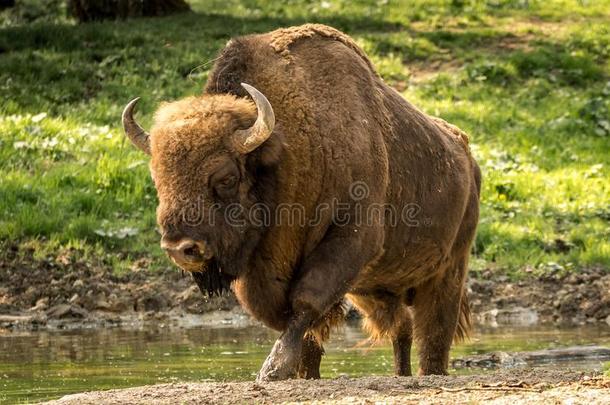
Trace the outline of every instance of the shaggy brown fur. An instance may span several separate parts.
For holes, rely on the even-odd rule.
[[[341,301],[346,294],[364,315],[366,327],[374,337],[389,337],[394,345],[396,373],[410,375],[409,353],[413,337],[419,346],[420,374],[446,373],[451,341],[466,335],[470,325],[468,302],[464,291],[469,251],[478,219],[480,172],[469,151],[467,136],[455,126],[421,112],[381,80],[367,57],[349,37],[329,27],[311,24],[231,40],[219,56],[203,95],[160,106],[151,135],[152,156],[151,169],[159,197],[158,220],[165,239],[176,240],[185,236],[208,243],[220,271],[229,278],[240,302],[253,316],[272,328],[283,331],[258,378],[277,379],[298,375],[317,377],[321,343],[342,319]],[[251,154],[243,155],[232,149],[230,140],[236,130],[250,127],[256,118],[256,109],[239,83],[247,82],[265,94],[274,109],[277,125],[271,137]],[[298,203],[307,225],[283,221],[260,226],[242,214],[240,225],[228,225],[221,215],[235,202],[245,210],[261,203],[272,211],[284,204]],[[184,212],[201,200],[221,208],[204,216],[216,223],[185,224]],[[361,213],[377,206],[392,207],[400,220],[392,224],[389,213],[363,218]]]

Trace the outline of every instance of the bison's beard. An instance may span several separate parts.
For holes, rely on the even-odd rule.
[[[191,272],[193,278],[203,294],[209,297],[215,296],[220,296],[225,292],[229,292],[231,282],[236,278],[223,272],[222,271],[216,260],[212,259],[203,271],[195,272]]]
[[[193,278],[204,295],[212,296],[215,295],[220,296],[224,292],[230,290],[231,283],[243,274],[248,268],[248,262],[253,253],[255,248],[259,242],[264,229],[253,227],[245,231],[236,227],[225,230],[217,244],[213,245],[214,257],[199,269],[192,271]]]

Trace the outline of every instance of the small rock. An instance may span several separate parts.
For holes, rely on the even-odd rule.
[[[85,318],[87,315],[87,311],[80,307],[67,304],[60,304],[54,306],[49,309],[46,313],[49,318],[61,319],[68,318]]]
[[[378,391],[380,388],[379,389],[379,384],[375,382],[372,382],[367,385],[366,386],[367,389]]]
[[[125,296],[118,297],[115,293],[111,293],[108,297],[108,301],[109,305],[110,305],[109,310],[113,312],[120,312],[125,311],[128,307],[129,297],[125,297]]]
[[[103,299],[100,299],[95,302],[95,308],[101,310],[108,310],[110,309],[110,305],[108,302]]]
[[[481,313],[479,316],[479,320],[483,323],[490,324],[494,326],[500,325],[527,326],[533,325],[538,323],[539,317],[537,312],[529,308],[517,307],[513,307],[511,308],[495,309]]]
[[[49,299],[48,297],[45,297],[38,299],[35,304],[36,305],[32,307],[27,311],[31,312],[44,311],[48,306]]]
[[[142,297],[137,300],[136,307],[138,311],[153,311],[158,312],[163,310],[167,308],[168,303],[165,297],[161,295],[157,296],[153,295]]]

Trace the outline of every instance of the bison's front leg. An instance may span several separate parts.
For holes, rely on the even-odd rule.
[[[376,254],[379,238],[377,232],[370,228],[364,229],[346,225],[332,229],[307,258],[298,273],[300,277],[292,289],[290,300],[292,307],[292,317],[286,329],[278,339],[258,374],[258,381],[282,380],[296,377],[303,349],[303,338],[307,330],[336,303],[341,300],[350,287],[352,282],[360,271]]]
[[[260,381],[287,379],[297,377],[308,379],[316,379],[320,378],[320,373],[319,369],[322,355],[324,351],[322,347],[316,340],[313,335],[305,334],[301,346],[297,340],[301,330],[295,325],[287,330],[293,333],[291,336],[281,337],[277,340],[271,353],[268,357],[263,365],[258,377]]]
[[[265,361],[257,377],[257,381],[269,381],[290,379],[296,377],[301,356],[302,348],[302,340],[307,328],[307,323],[303,321],[293,320],[289,324],[287,329],[276,341],[270,354]]]

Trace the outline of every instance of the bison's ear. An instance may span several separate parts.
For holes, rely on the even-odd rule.
[[[251,128],[236,131],[233,140],[234,145],[237,151],[244,154],[250,153],[260,146],[270,137],[275,125],[275,118],[272,106],[265,96],[255,88],[245,83],[240,83],[250,95],[256,104],[257,110],[257,119]]]
[[[284,148],[284,140],[280,127],[280,132],[276,129],[272,136],[260,147],[250,154],[255,162],[255,166],[260,166],[271,167],[276,165],[280,161]]]
[[[148,133],[137,123],[133,117],[133,113],[136,105],[139,100],[139,96],[128,103],[123,112],[122,117],[122,122],[125,133],[134,145],[144,152],[149,155],[151,154],[150,147],[150,138]]]

